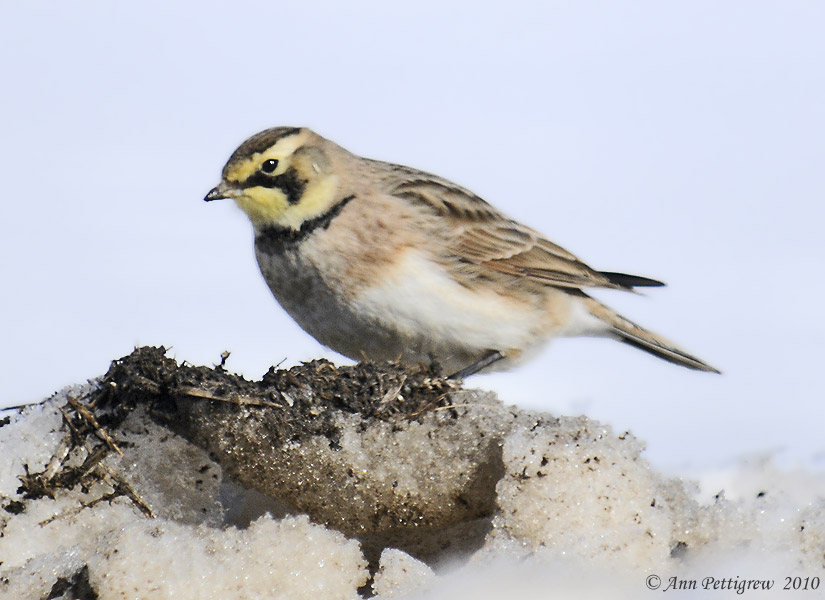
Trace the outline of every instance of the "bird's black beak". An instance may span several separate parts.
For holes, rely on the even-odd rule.
[[[210,190],[204,198],[206,202],[222,199],[227,199],[232,197],[230,189],[223,183],[222,183]]]

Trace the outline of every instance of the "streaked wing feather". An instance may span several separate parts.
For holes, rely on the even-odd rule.
[[[392,195],[425,205],[450,223],[458,236],[452,249],[463,261],[503,274],[532,280],[546,285],[569,288],[592,287],[633,289],[624,283],[633,279],[622,280],[617,273],[611,278],[589,267],[574,255],[543,237],[536,231],[508,218],[475,194],[447,180],[405,167],[392,165],[394,177],[389,191]]]

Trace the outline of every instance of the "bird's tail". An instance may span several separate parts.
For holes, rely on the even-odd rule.
[[[590,313],[609,326],[609,335],[613,336],[623,342],[652,354],[667,361],[692,369],[716,373],[720,373],[720,371],[696,357],[683,350],[668,340],[652,332],[645,329],[623,317],[608,307],[588,296],[584,296],[583,300]]]

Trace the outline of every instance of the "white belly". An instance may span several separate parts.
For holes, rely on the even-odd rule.
[[[400,337],[411,343],[422,337],[434,353],[441,354],[445,351],[481,353],[491,350],[522,349],[534,343],[543,320],[542,310],[489,291],[473,290],[458,283],[438,266],[413,251],[408,251],[402,259],[380,285],[364,290],[356,299],[358,310],[380,320],[389,319]]]
[[[570,297],[562,291],[548,290],[548,294],[556,294],[556,307],[566,314],[559,316],[566,327],[548,327],[547,303],[541,301],[523,302],[489,291],[468,288],[458,283],[438,266],[414,251],[409,250],[374,285],[346,291],[326,273],[326,277],[300,253],[295,252],[282,255],[258,255],[259,264],[274,295],[291,316],[309,333],[323,344],[353,359],[394,360],[415,364],[436,359],[447,372],[456,371],[480,359],[493,350],[515,357],[538,346],[552,335],[567,335],[568,316],[573,314]],[[504,362],[495,367],[506,367]]]

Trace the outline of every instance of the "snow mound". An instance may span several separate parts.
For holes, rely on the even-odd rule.
[[[616,436],[609,427],[583,417],[561,418],[505,406],[489,393],[466,389],[431,370],[406,370],[393,364],[340,367],[319,360],[285,371],[271,370],[261,381],[249,382],[222,370],[176,364],[162,348],[142,348],[116,362],[98,382],[65,390],[44,403],[0,414],[0,445],[4,458],[0,479],[0,596],[7,598],[355,598],[373,594],[378,598],[467,596],[488,597],[635,597],[655,586],[682,594],[676,584],[724,572],[730,577],[774,578],[780,588],[786,575],[814,576],[825,570],[825,505],[816,476],[795,474],[792,494],[782,488],[790,480],[774,476],[734,501],[719,494],[702,503],[698,486],[654,472],[642,456],[643,444],[627,433]]]

